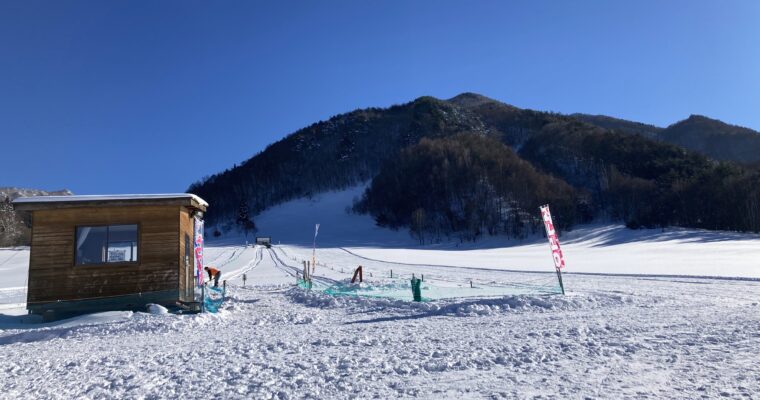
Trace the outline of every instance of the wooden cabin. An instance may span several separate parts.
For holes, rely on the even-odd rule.
[[[204,200],[192,194],[163,194],[157,195],[58,196],[45,196],[18,198],[14,202],[15,210],[31,213],[32,233],[28,280],[27,308],[30,313],[41,314],[48,319],[59,318],[73,314],[107,310],[144,310],[147,303],[174,305],[180,301],[192,301],[194,296],[194,281],[196,261],[194,242],[204,240],[194,235],[195,225],[202,226],[202,217],[208,206]]]

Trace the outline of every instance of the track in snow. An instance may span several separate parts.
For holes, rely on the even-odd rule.
[[[279,257],[274,249],[267,249],[275,265],[279,267],[293,277],[297,277],[302,270],[286,263]],[[312,280],[319,283],[329,286],[333,285],[338,283],[338,281],[320,275],[312,275]],[[287,256],[283,251],[283,255]]]

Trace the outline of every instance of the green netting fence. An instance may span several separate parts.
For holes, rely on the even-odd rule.
[[[541,276],[509,283],[459,282],[431,280],[426,281],[416,277],[408,277],[388,278],[380,280],[371,280],[353,284],[347,281],[329,282],[322,280],[299,280],[298,287],[322,292],[334,296],[359,296],[373,298],[386,298],[413,301],[415,296],[413,285],[419,285],[420,296],[418,301],[427,301],[444,299],[478,297],[494,297],[520,295],[561,294],[561,289],[556,277],[552,274],[541,274]]]

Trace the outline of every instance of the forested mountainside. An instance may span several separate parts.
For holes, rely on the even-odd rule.
[[[692,115],[688,118],[664,128],[600,115],[572,114],[573,118],[620,133],[640,135],[649,138],[676,145],[700,153],[716,160],[727,161],[733,161],[747,164],[760,162],[760,133],[750,129],[728,124],[721,121],[698,115]]]
[[[73,195],[69,190],[49,191],[51,192],[41,190],[6,187],[0,187],[0,247],[22,245],[28,245],[30,241],[31,231],[28,223],[21,214],[15,211],[11,202],[15,199],[19,197],[50,195]]]
[[[521,109],[470,92],[445,100],[426,97],[385,109],[375,108],[356,110],[306,127],[273,144],[244,163],[194,184],[188,190],[211,202],[208,217],[210,224],[233,221],[242,204],[254,215],[268,207],[295,198],[373,181],[355,210],[372,213],[379,224],[394,227],[409,226],[420,239],[454,235],[471,240],[485,233],[506,233],[517,237],[535,228],[536,203],[553,203],[562,229],[599,217],[626,222],[630,227],[681,226],[748,231],[760,231],[760,182],[756,167],[730,162],[721,162],[664,141],[679,123],[665,129],[603,116],[569,115]],[[705,137],[725,135],[730,140],[736,135],[719,124],[697,124],[715,132],[698,132]]]
[[[641,135],[653,139],[658,137],[663,128],[652,125],[601,115],[592,115],[576,113],[571,115],[573,117],[584,122],[621,133],[634,134]]]
[[[669,126],[659,133],[660,140],[681,146],[685,148],[699,152],[717,160],[732,161],[747,163],[752,163],[760,161],[760,133],[750,129],[728,124],[717,120],[697,115],[692,115],[688,118]]]
[[[235,217],[241,203],[245,203],[254,215],[272,205],[328,190],[348,187],[370,180],[378,173],[383,162],[396,155],[402,148],[418,143],[422,137],[442,137],[465,132],[487,133],[489,129],[476,115],[454,104],[424,96],[410,103],[383,109],[374,108],[358,110],[322,121],[300,130],[269,146],[263,151],[240,165],[191,185],[188,191],[197,194],[207,200],[212,206],[207,217],[211,223]]]
[[[483,135],[466,133],[444,138],[424,138],[417,144],[403,149],[397,157],[387,163],[373,180],[364,197],[355,207],[355,211],[372,213],[379,224],[396,228],[408,226],[421,243],[457,234],[462,240],[474,240],[484,233],[493,234],[501,233],[518,238],[539,231],[542,225],[535,212],[543,204],[551,204],[556,216],[554,225],[562,231],[583,218],[590,219],[591,215],[577,215],[583,203],[582,193],[563,181],[538,170],[498,139]]]

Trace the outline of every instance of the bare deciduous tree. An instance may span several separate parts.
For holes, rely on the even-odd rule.
[[[20,224],[12,204],[10,198],[6,198],[0,202],[0,246],[4,246],[15,245],[17,240],[21,234]]]

